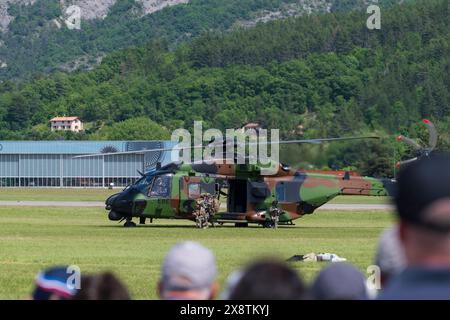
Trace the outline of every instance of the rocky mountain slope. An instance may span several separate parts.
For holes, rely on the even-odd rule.
[[[73,5],[78,6],[81,10],[81,18],[85,20],[100,19],[106,18],[111,8],[119,0],[60,0],[60,5],[63,10]],[[2,0],[0,3],[0,30],[3,32],[8,31],[8,26],[14,18],[9,12],[9,8],[13,5],[25,6],[32,5],[37,1],[35,0]],[[168,6],[172,6],[189,2],[189,0],[135,0],[141,7],[141,14],[144,15],[153,13],[163,9]]]
[[[33,4],[36,0],[1,0],[0,3],[0,31],[6,31],[8,28],[9,23],[13,20],[13,16],[11,16],[8,12],[8,10],[11,4],[14,4],[24,6]]]
[[[274,20],[320,12],[346,11],[356,9],[363,9],[371,0],[0,0],[0,80],[26,78],[39,73],[49,73],[57,71],[72,71],[92,68],[100,62],[105,54],[132,46],[139,45],[163,38],[169,48],[173,48],[206,32],[215,31],[228,31],[238,27],[253,27],[258,24]],[[72,6],[78,6],[80,10],[80,28],[72,29],[66,27],[69,17],[74,18],[66,10]],[[379,5],[390,5],[402,0],[378,0]]]

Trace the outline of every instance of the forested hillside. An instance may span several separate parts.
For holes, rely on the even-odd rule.
[[[20,82],[5,81],[0,86],[0,139],[58,139],[60,134],[50,133],[48,121],[53,115],[78,115],[89,124],[85,134],[65,134],[65,139],[157,139],[167,137],[172,129],[180,127],[191,128],[194,120],[205,120],[205,127],[227,128],[239,126],[248,121],[260,122],[267,127],[280,128],[283,137],[323,137],[369,133],[378,133],[386,138],[379,143],[337,144],[323,149],[302,149],[302,157],[293,163],[314,158],[314,153],[323,153],[318,164],[333,167],[355,166],[365,174],[392,175],[393,157],[405,156],[407,149],[388,138],[388,134],[402,133],[425,139],[425,132],[418,122],[425,117],[435,121],[441,133],[440,149],[450,144],[449,49],[449,0],[425,0],[412,5],[402,5],[383,11],[382,30],[370,31],[365,26],[367,14],[360,12],[314,15],[271,22],[225,34],[211,32],[170,52],[168,41],[156,40],[148,44],[111,54],[93,71],[35,77],[34,81]],[[290,159],[299,154],[294,147],[286,152]]]
[[[0,80],[28,77],[38,72],[48,73],[60,70],[71,71],[78,69],[89,69],[96,65],[107,53],[134,45],[141,45],[158,38],[165,38],[170,48],[174,48],[179,44],[195,38],[207,31],[228,31],[239,25],[251,25],[255,22],[300,15],[312,12],[343,11],[367,8],[367,0],[199,0],[155,1],[145,0],[103,0],[96,4],[94,0],[10,0],[8,5],[0,3],[0,39]],[[82,5],[81,19],[81,29],[71,30],[65,27],[62,19],[64,8],[60,3]],[[150,3],[166,4],[182,3],[154,12],[155,8],[150,7]],[[386,7],[401,0],[381,0],[380,5]],[[54,21],[59,21],[60,29]]]

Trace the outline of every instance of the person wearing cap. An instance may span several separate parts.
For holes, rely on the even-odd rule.
[[[375,263],[380,269],[380,283],[382,289],[389,283],[389,281],[404,270],[406,266],[406,260],[403,248],[399,238],[399,229],[397,225],[394,225],[384,230],[380,237],[377,251],[375,259]]]
[[[397,208],[399,235],[406,259],[406,269],[392,280],[380,294],[378,298],[382,300],[391,300],[406,299],[410,300],[427,299],[450,299],[450,154],[441,154],[418,160],[407,165],[399,172],[397,189],[394,199]]]
[[[217,270],[215,258],[212,252],[203,246],[195,242],[184,242],[174,245],[166,256],[162,265],[161,276],[158,287],[158,293],[161,299],[166,300],[211,300],[215,298],[218,288],[215,281],[217,274]]]
[[[315,300],[368,300],[368,290],[364,276],[361,272],[351,265],[343,262],[338,262],[336,263],[332,263],[321,271],[315,280],[311,288],[310,297]]]
[[[39,273],[36,279],[36,283],[32,295],[32,300],[69,300],[77,293],[77,289],[70,282],[70,277],[73,273],[68,272],[68,266],[59,266],[57,267],[53,267]]]

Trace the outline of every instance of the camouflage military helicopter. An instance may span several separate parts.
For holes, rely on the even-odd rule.
[[[276,169],[268,174],[260,164],[243,164],[231,163],[222,159],[215,159],[212,163],[200,162],[187,163],[176,162],[163,166],[159,165],[154,169],[146,173],[141,173],[141,178],[120,192],[109,197],[106,201],[106,208],[109,212],[108,216],[111,221],[126,221],[124,227],[135,227],[134,217],[139,218],[141,224],[145,224],[146,219],[178,219],[195,220],[196,201],[204,194],[212,195],[222,202],[221,209],[213,216],[213,221],[220,224],[234,223],[236,227],[246,226],[250,223],[270,227],[271,221],[268,211],[274,201],[278,203],[281,214],[278,220],[280,224],[293,224],[293,221],[307,214],[311,214],[318,208],[338,195],[387,196],[393,181],[388,179],[382,180],[357,175],[353,173],[334,171],[326,172],[302,170],[296,170],[281,163],[270,163]],[[282,141],[279,144],[300,143],[309,143],[316,144],[325,142],[361,139],[378,139],[378,137],[350,137],[348,138],[336,138]],[[139,153],[165,151],[169,149],[151,149],[128,153]]]

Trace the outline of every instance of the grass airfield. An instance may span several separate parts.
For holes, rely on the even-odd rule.
[[[236,228],[230,225],[198,231],[190,221],[162,220],[132,229],[126,229],[117,223],[108,221],[105,210],[98,208],[86,208],[0,207],[0,299],[26,299],[31,292],[35,275],[43,268],[57,264],[77,264],[84,273],[112,270],[126,283],[134,299],[157,299],[156,287],[162,261],[170,246],[182,240],[196,240],[212,249],[216,254],[219,271],[219,282],[221,286],[230,273],[256,258],[270,255],[284,260],[296,254],[330,252],[346,258],[363,272],[372,264],[378,237],[382,230],[393,222],[393,216],[390,212],[378,211],[351,212],[323,211],[310,215],[296,221],[296,226],[282,226],[278,230],[264,229],[260,227]],[[0,200],[101,201],[116,190],[62,189],[0,189]],[[297,262],[290,264],[309,282],[326,263],[310,262]],[[351,196],[343,200],[337,199],[334,203],[355,203]],[[385,203],[386,199],[375,198],[378,202],[364,202],[362,197],[356,203]]]

